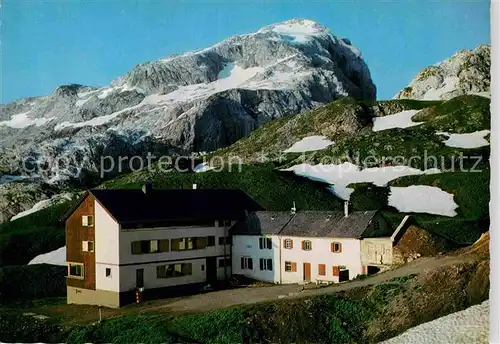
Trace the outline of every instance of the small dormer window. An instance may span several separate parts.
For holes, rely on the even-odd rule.
[[[83,215],[82,218],[82,226],[87,227],[94,226],[94,217],[91,215]]]

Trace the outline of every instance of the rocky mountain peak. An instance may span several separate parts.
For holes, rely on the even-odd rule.
[[[416,76],[407,87],[402,90],[395,95],[394,99],[444,100],[446,100],[460,95],[469,94],[476,94],[489,97],[490,89],[491,45],[482,45],[473,50],[463,50],[456,53],[448,59],[431,66],[425,68],[420,72]]]
[[[0,166],[0,170],[13,174],[20,173],[22,161],[30,158],[35,161],[45,158],[66,158],[72,164],[80,164],[79,168],[35,170],[31,174],[54,183],[75,177],[75,171],[97,173],[99,155],[111,156],[144,154],[150,151],[170,154],[214,150],[231,144],[269,120],[286,115],[293,115],[343,97],[372,100],[376,99],[376,89],[371,79],[370,72],[359,51],[348,40],[335,37],[327,28],[313,21],[304,19],[293,19],[264,27],[252,33],[230,37],[210,47],[140,64],[124,75],[115,79],[108,85],[100,88],[75,84],[60,86],[49,96],[24,100],[0,106],[0,149],[9,162],[9,166]]]

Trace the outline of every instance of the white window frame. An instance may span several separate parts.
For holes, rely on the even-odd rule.
[[[293,247],[293,240],[291,239],[285,239],[285,249],[292,249]]]
[[[92,215],[82,215],[82,226],[85,227],[93,227],[94,225],[94,216]]]
[[[75,262],[68,262],[67,269],[68,267],[67,277],[70,278],[75,279],[79,279],[83,280],[85,277],[84,265],[83,263]],[[71,275],[71,268],[72,264],[74,266],[80,266],[81,268],[81,272],[82,272],[81,276],[77,275]]]
[[[312,241],[310,240],[304,240],[303,243],[304,241],[303,250],[306,251],[311,251],[312,249]]]
[[[94,252],[95,250],[94,242],[92,241],[82,241],[82,251],[85,252]],[[93,246],[92,250],[89,250],[89,243],[92,243],[92,248]]]

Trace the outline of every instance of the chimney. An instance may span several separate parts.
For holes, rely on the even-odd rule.
[[[346,201],[344,203],[344,216],[347,217],[348,217],[349,213],[349,203],[350,202]]]
[[[146,194],[146,195],[151,193],[152,189],[152,183],[149,181],[148,181],[143,184],[142,189],[143,193]]]
[[[289,212],[293,215],[296,214],[296,210],[297,210],[296,208],[295,201],[293,201],[293,205],[291,209],[291,212]]]
[[[192,189],[195,190],[197,189],[197,184],[195,183],[193,184],[192,185]]]

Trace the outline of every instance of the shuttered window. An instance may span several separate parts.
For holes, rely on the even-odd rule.
[[[259,259],[260,270],[263,271],[265,270],[272,271],[272,259],[266,259],[260,258],[262,259]]]
[[[339,242],[332,242],[331,245],[331,252],[336,253],[341,253],[342,251],[342,244]]]
[[[332,270],[333,276],[339,276],[340,274],[340,267],[338,266],[333,266]]]
[[[242,257],[241,260],[241,268],[242,270],[245,269],[253,270],[253,262],[252,258],[246,257]]]
[[[297,267],[295,262],[285,261],[285,271],[288,272],[295,272],[297,271]]]
[[[308,240],[304,240],[303,242],[302,240],[302,250],[308,251],[312,250],[312,242]]]
[[[272,242],[271,238],[264,237],[260,237],[259,240],[259,248],[262,249],[272,249]]]
[[[326,265],[324,264],[319,264],[318,267],[318,275],[323,276],[327,275],[326,274]]]
[[[293,247],[293,240],[291,239],[285,239],[284,242],[284,248],[287,249],[292,249]]]
[[[192,274],[192,263],[180,263],[176,264],[172,264],[164,265],[157,266],[156,271],[157,269],[157,278],[168,278],[177,277],[188,276]]]

